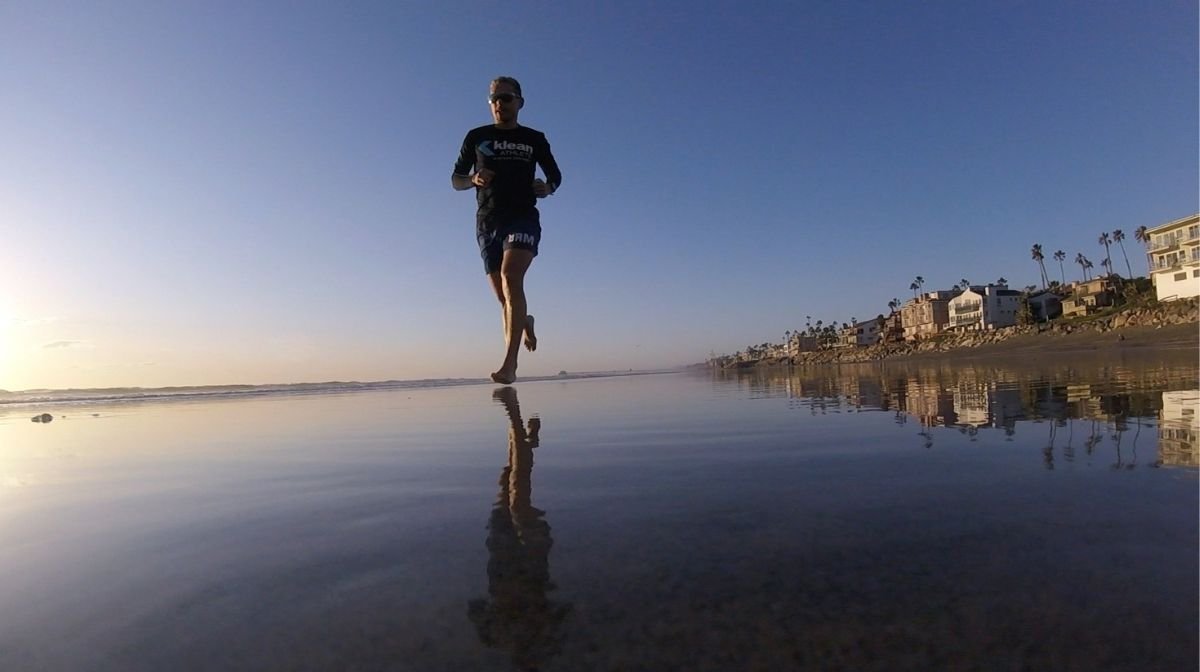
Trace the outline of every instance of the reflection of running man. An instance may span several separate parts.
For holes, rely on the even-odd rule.
[[[468,604],[468,616],[475,625],[481,641],[488,646],[509,651],[514,664],[523,669],[535,669],[558,651],[561,638],[559,628],[569,612],[569,606],[556,604],[546,594],[555,588],[550,579],[548,555],[552,542],[549,525],[544,519],[545,512],[531,505],[531,479],[534,449],[539,443],[540,420],[536,417],[529,419],[527,429],[522,421],[516,390],[510,387],[494,390],[493,397],[504,405],[510,421],[508,436],[508,465],[501,471],[499,496],[490,516],[487,539],[489,598],[473,600]]]

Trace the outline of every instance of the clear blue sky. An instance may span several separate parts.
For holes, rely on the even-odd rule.
[[[451,167],[466,130],[490,121],[485,99],[489,79],[505,73],[521,80],[527,100],[521,122],[546,132],[565,175],[561,192],[541,204],[545,238],[526,285],[543,346],[521,362],[521,374],[672,366],[781,337],[809,316],[826,321],[874,316],[921,274],[929,289],[1006,277],[1016,287],[1039,282],[1030,245],[1102,259],[1099,233],[1123,228],[1134,272],[1145,273],[1145,259],[1131,232],[1197,211],[1197,10],[1195,2],[1037,2],[423,3],[5,2],[0,11],[0,388],[243,383],[484,376],[500,364],[500,319],[473,241],[474,197],[449,187]]]

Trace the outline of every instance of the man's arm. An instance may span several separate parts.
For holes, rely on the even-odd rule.
[[[477,187],[483,188],[489,186],[490,182],[494,175],[494,171],[487,169],[480,169],[469,175],[463,175],[456,173],[452,173],[451,181],[452,185],[455,190],[465,190]]]
[[[554,193],[560,185],[562,180],[562,174],[552,153],[550,147],[548,140],[542,134],[540,146],[537,151],[536,160],[546,177],[547,192],[550,194]]]
[[[491,176],[490,171],[484,170],[478,159],[479,154],[470,131],[465,138],[460,148],[460,153],[455,163],[451,178],[452,187],[459,191],[486,186]],[[474,167],[475,172],[471,172]]]
[[[453,188],[459,191],[471,189],[475,186],[472,181],[472,176],[468,175],[461,175],[456,173],[452,173],[451,182]]]

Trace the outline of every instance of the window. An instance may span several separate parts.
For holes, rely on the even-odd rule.
[[[1174,280],[1179,281],[1186,280],[1187,276],[1186,272],[1182,273],[1178,273],[1174,274]]]
[[[1193,277],[1200,277],[1200,269],[1196,269],[1198,270],[1193,270],[1192,273]]]

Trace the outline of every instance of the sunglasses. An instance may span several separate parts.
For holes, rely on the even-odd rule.
[[[488,101],[493,104],[497,102],[510,103],[521,97],[512,93],[504,92],[506,93],[493,93],[488,96]]]

